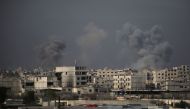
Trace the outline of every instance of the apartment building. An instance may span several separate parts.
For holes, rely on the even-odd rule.
[[[23,82],[25,90],[28,91],[32,91],[46,89],[50,89],[50,88],[52,89],[57,88],[58,90],[58,84],[57,79],[53,73],[51,72],[45,72],[47,73],[34,74],[30,75],[32,74],[25,75],[24,82]]]
[[[116,90],[122,90],[120,89],[125,90],[145,90],[146,80],[146,75],[144,75],[140,73],[136,72],[138,71],[128,70],[124,70],[126,71],[121,72],[117,75],[113,76],[114,81],[113,82],[114,86],[113,84],[113,89]]]
[[[94,70],[92,78],[93,78],[93,81],[94,85],[98,90],[99,91],[108,91],[112,89],[113,87],[113,78],[116,74],[117,76],[119,71],[121,71],[116,69],[102,68],[104,69],[100,69]]]
[[[59,74],[58,73],[61,75],[61,86],[64,88],[62,89],[68,92],[72,92],[72,88],[76,88],[86,86],[88,81],[88,74],[87,76],[88,69],[84,66],[65,66],[61,67],[56,67],[55,69],[55,73]]]
[[[154,79],[153,80],[155,84],[158,89],[167,90],[189,90],[190,88],[190,70],[189,66],[185,65],[182,65],[177,67],[167,68],[162,70],[156,71],[153,72]]]
[[[10,76],[12,77],[8,76],[2,76],[0,79],[0,87],[4,87],[8,88],[9,93],[7,94],[10,95],[22,95],[20,94],[24,92],[24,91],[22,87],[22,84],[20,79],[19,78],[12,76],[14,77]]]
[[[155,89],[155,85],[153,81],[154,77],[153,74],[153,70],[151,69],[144,69],[140,71],[139,72],[146,76],[146,88],[147,90],[151,90]]]

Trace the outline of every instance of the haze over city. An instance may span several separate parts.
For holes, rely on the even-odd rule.
[[[138,0],[129,1],[115,0],[95,1],[82,0],[78,1],[71,0],[57,1],[44,0],[39,1],[35,0],[31,1],[17,0],[18,1],[2,0],[0,2],[0,50],[0,68],[15,68],[20,66],[26,68],[31,68],[41,66],[50,66],[73,65],[76,59],[78,64],[94,68],[107,66],[112,68],[131,67],[139,69],[148,67],[155,68],[180,65],[185,64],[189,64],[190,28],[190,17],[189,10],[190,0],[171,0],[173,1],[165,0],[149,0],[137,1]]]

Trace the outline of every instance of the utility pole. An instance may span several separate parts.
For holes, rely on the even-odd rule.
[[[60,109],[61,105],[60,107],[60,95],[58,98],[58,109]]]

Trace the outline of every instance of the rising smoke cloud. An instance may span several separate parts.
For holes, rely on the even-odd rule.
[[[107,32],[106,32],[102,29],[96,26],[95,23],[91,22],[90,23],[89,22],[85,28],[84,29],[84,34],[77,38],[76,42],[79,47],[79,48],[81,52],[79,55],[80,58],[79,58],[82,63],[88,65],[96,63],[95,61],[97,61],[99,57],[98,56],[99,53],[101,53],[101,46],[103,42],[107,37]]]
[[[55,65],[59,64],[60,60],[62,59],[64,50],[66,46],[64,42],[60,40],[53,40],[46,42],[40,45],[38,49],[39,53],[39,57],[41,61],[42,66],[51,67],[55,66]]]
[[[170,43],[164,40],[164,36],[161,28],[157,25],[153,26],[150,30],[144,31],[139,28],[136,26],[129,23],[125,23],[127,24],[124,24],[122,29],[118,31],[117,32],[116,37],[117,35],[117,42],[122,43],[126,49],[130,49],[130,52],[133,52],[134,56],[135,54],[136,56],[135,62],[132,63],[132,66],[138,69],[149,68],[157,68],[162,67],[168,64],[170,61],[171,56],[173,51],[171,46]]]

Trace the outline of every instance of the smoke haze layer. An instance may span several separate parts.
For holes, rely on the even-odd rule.
[[[149,68],[157,68],[165,66],[170,62],[170,59],[173,51],[171,46],[169,42],[164,40],[164,35],[160,26],[156,25],[154,26],[149,30],[144,31],[136,26],[131,24],[132,23],[125,23],[122,28],[121,30],[117,31],[117,41],[123,44],[126,49],[130,49],[130,53],[131,52],[135,55],[136,58],[134,62],[132,62],[132,66],[138,69]],[[133,55],[132,59],[134,57]]]

